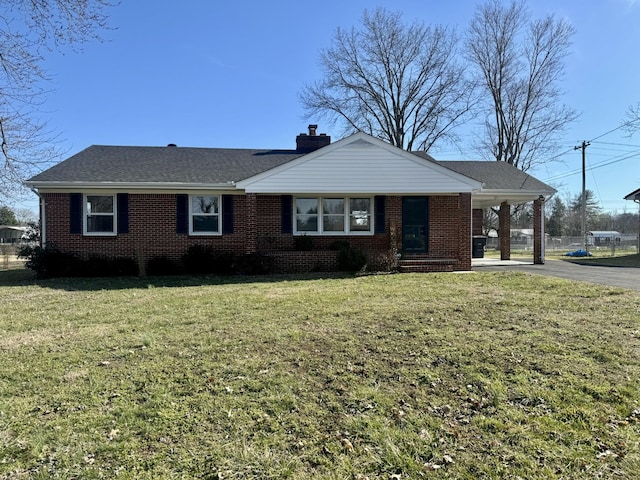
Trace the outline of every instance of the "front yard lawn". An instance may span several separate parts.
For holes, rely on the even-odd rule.
[[[631,267],[640,268],[640,254],[635,254],[631,255],[628,255],[612,257],[562,257],[565,260],[586,265],[599,265],[608,266]]]
[[[76,279],[0,281],[0,474],[0,478],[247,479],[295,479],[532,478],[541,479],[640,478],[640,296],[634,291],[513,273],[413,274],[358,277],[173,278],[165,279]]]

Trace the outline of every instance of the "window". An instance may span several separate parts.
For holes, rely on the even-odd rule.
[[[190,195],[190,213],[189,222],[190,234],[201,235],[217,235],[221,234],[220,196],[212,195]]]
[[[294,234],[318,234],[335,235],[358,234],[372,234],[372,198],[327,197],[312,198],[295,198],[295,204]]]
[[[300,198],[295,201],[296,209],[296,231],[301,232],[318,232],[318,199],[314,198]]]
[[[345,232],[345,224],[344,220],[345,216],[345,209],[344,211],[345,200],[341,198],[326,198],[322,200],[322,207],[323,215],[322,220],[323,231],[328,232]]]
[[[360,231],[369,232],[371,229],[371,198],[351,198],[350,202],[349,227],[351,231]]]
[[[84,204],[85,208],[84,217],[85,218],[84,233],[88,235],[116,235],[116,204],[115,195],[96,195],[86,194]]]

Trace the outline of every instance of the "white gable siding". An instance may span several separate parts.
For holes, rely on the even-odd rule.
[[[331,193],[408,194],[472,192],[480,187],[479,183],[455,173],[440,166],[393,148],[384,148],[361,139],[341,145],[337,148],[326,147],[326,153],[322,153],[323,149],[265,173],[238,183],[238,187],[249,193]]]

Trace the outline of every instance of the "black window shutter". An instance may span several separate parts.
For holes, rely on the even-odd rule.
[[[69,222],[71,234],[82,234],[82,218],[83,214],[82,203],[82,197],[83,197],[81,193],[70,193],[69,197],[70,199],[70,218]]]
[[[176,232],[179,234],[187,234],[189,222],[188,221],[188,194],[176,194]]]
[[[292,208],[292,195],[281,195],[281,233],[291,234],[293,225]]]
[[[117,196],[117,234],[124,234],[129,233],[129,219],[128,215],[129,195],[128,193],[118,193]]]
[[[233,195],[222,195],[222,234],[233,234]]]
[[[385,196],[375,196],[374,199],[375,216],[374,227],[374,233],[379,234],[385,233]]]

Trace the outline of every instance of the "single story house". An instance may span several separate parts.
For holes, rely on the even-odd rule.
[[[472,235],[482,233],[482,208],[500,205],[502,258],[509,258],[509,204],[533,202],[536,235],[534,262],[544,263],[542,203],[556,190],[505,162],[485,161],[438,162],[425,153],[404,151],[364,133],[356,133],[333,143],[327,134],[317,134],[317,125],[309,125],[309,132],[297,136],[295,150],[270,150],[185,147],[91,146],[26,181],[41,199],[42,242],[66,252],[82,255],[127,256],[143,262],[158,256],[179,259],[190,245],[209,245],[221,253],[248,254],[256,253],[272,257],[277,272],[297,272],[334,269],[337,255],[330,247],[339,239],[363,250],[372,263],[386,255],[400,256],[401,271],[455,271],[471,269]],[[299,251],[300,236],[311,242],[311,251]]]

